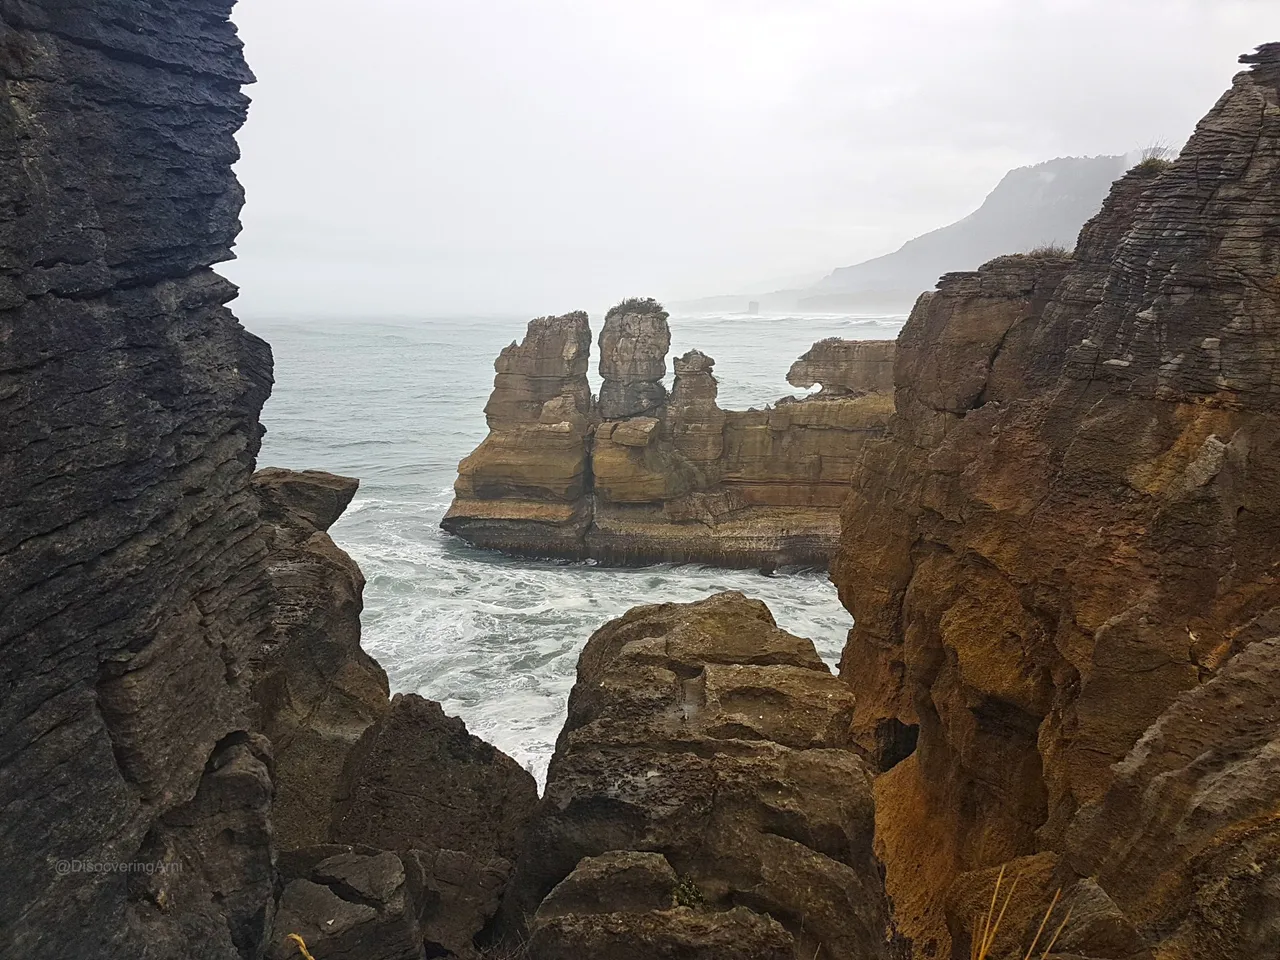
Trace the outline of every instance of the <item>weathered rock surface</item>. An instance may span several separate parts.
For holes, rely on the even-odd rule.
[[[306,849],[291,865],[294,875],[284,885],[275,927],[267,954],[268,960],[295,960],[302,955],[290,935],[299,936],[313,956],[338,960],[420,960],[425,954],[417,907],[421,894],[401,858],[392,852],[364,848],[331,846]]]
[[[796,387],[808,389],[818,384],[821,388],[819,397],[859,396],[868,393],[892,394],[894,387],[893,369],[895,349],[893,341],[853,341],[829,338],[818,342],[791,366],[787,376],[788,383]]]
[[[1275,862],[1274,816],[1280,793],[1269,758],[1275,742],[1276,679],[1262,666],[1279,627],[1263,615],[1280,603],[1273,548],[1280,525],[1280,454],[1275,345],[1280,329],[1280,180],[1280,45],[1262,49],[1170,166],[1143,165],[1118,182],[1102,211],[1083,230],[1073,259],[1006,256],[971,274],[952,274],[918,303],[897,344],[895,414],[886,439],[867,446],[855,477],[834,577],[855,620],[841,670],[857,697],[855,730],[886,771],[876,780],[877,839],[899,923],[925,957],[965,952],[957,917],[989,891],[999,864],[1054,856],[1041,907],[1059,885],[1087,922],[1072,921],[1059,949],[1091,958],[1267,955],[1280,949]]]
[[[254,695],[259,711],[255,724],[274,744],[276,794],[271,813],[277,845],[285,849],[327,842],[342,769],[348,754],[368,726],[388,712],[390,700],[386,672],[359,646],[363,578],[356,564],[325,532],[346,508],[356,491],[359,481],[314,471],[300,472],[268,468],[253,475],[253,487],[262,505],[262,517],[270,548],[266,566],[272,587],[272,633],[264,642],[259,662],[254,665]]]
[[[575,948],[611,957],[645,956],[858,957],[886,956],[888,914],[878,865],[872,852],[870,774],[851,741],[852,698],[817,656],[811,643],[777,629],[765,605],[730,592],[695,604],[640,607],[596,631],[581,655],[567,721],[551,765],[548,783],[502,909],[509,929],[533,916],[533,956],[559,958]]]
[[[491,434],[459,465],[456,498],[441,525],[448,531],[467,533],[491,546],[515,552],[535,553],[544,550],[575,557],[591,517],[588,487],[590,482],[589,441],[595,408],[587,376],[590,353],[590,330],[585,312],[531,320],[525,339],[504,349],[495,364],[497,374],[486,412]]]
[[[347,758],[330,833],[335,842],[364,844],[390,850],[459,850],[484,862],[497,856],[512,861],[521,845],[538,794],[533,776],[491,745],[469,734],[461,720],[445,715],[440,705],[411,694],[396,694],[388,714],[368,729]]]
[[[600,336],[600,373],[603,381],[599,401],[599,415],[607,421],[645,415],[663,406],[667,396],[663,380],[666,374],[666,356],[671,344],[667,313],[656,301],[635,299],[622,302],[608,311]]]
[[[240,87],[250,80],[225,0],[164,4],[105,0],[94,4],[7,3],[0,13],[0,440],[0,864],[0,955],[28,958],[173,956],[175,943],[192,942],[191,956],[236,958],[271,918],[270,856],[265,845],[269,752],[249,744],[247,667],[269,628],[265,546],[249,481],[260,435],[257,416],[271,385],[270,349],[241,328],[225,305],[236,290],[208,268],[229,257],[242,196],[231,170],[248,101]],[[182,865],[157,881],[161,849]]]
[[[250,80],[225,0],[160,3],[105,0],[96,4],[32,2],[0,4],[0,555],[0,926],[0,956],[29,958],[192,958],[228,960],[301,955],[276,937],[305,927],[317,956],[420,957],[429,937],[433,955],[473,956],[471,941],[494,911],[509,864],[437,848],[398,855],[374,849],[334,850],[298,874],[275,865],[328,836],[337,776],[365,728],[390,711],[385,674],[359,647],[360,573],[324,532],[350,501],[356,481],[324,474],[254,469],[272,375],[268,345],[244,331],[226,307],[237,291],[208,268],[229,257],[242,197],[231,168],[247,103],[240,86]],[[510,390],[539,396],[546,382],[511,382]]]
[[[718,407],[714,360],[696,350],[674,360],[675,382],[669,397],[661,383],[670,339],[666,313],[654,301],[627,301],[610,311],[601,335],[602,395],[594,407],[565,410],[566,397],[547,402],[536,428],[494,422],[483,444],[460,464],[455,500],[441,526],[474,544],[523,554],[624,563],[703,561],[728,566],[826,565],[839,538],[839,507],[848,494],[851,472],[866,439],[880,436],[891,411],[892,342],[823,341],[797,366],[819,373],[828,386],[818,397],[801,401],[787,399],[766,410],[726,411]],[[574,344],[588,340],[585,315],[575,314]],[[526,342],[546,340],[542,320],[532,322]]]

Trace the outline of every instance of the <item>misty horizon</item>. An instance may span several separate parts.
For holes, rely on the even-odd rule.
[[[1062,157],[1130,154],[1157,140],[1179,148],[1237,71],[1236,56],[1280,34],[1280,9],[1261,1],[1106,4],[1093,0],[1048,3],[1032,10],[1005,0],[983,0],[960,11],[939,2],[900,4],[661,2],[639,9],[561,2],[529,8],[506,2],[463,8],[437,2],[371,0],[352,18],[330,0],[278,0],[238,6],[234,16],[258,79],[236,169],[248,195],[236,260],[219,268],[242,289],[235,309],[246,316],[532,316],[586,309],[595,317],[626,295],[676,301],[720,294],[752,294],[817,280],[837,268],[892,252],[909,239],[971,214],[1008,171]]]

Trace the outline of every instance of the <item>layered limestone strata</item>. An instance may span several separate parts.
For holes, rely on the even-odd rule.
[[[502,909],[508,936],[526,940],[530,960],[587,956],[623,959],[658,956],[795,960],[820,956],[848,960],[889,956],[888,907],[872,845],[871,775],[852,739],[853,697],[817,656],[812,643],[778,629],[764,604],[727,592],[697,603],[639,607],[595,632],[581,654],[567,721],[551,764],[545,796],[537,809]]]
[[[891,412],[892,342],[822,341],[792,369],[792,382],[806,387],[821,381],[823,390],[811,399],[787,398],[763,410],[727,411],[718,407],[713,359],[696,350],[674,360],[675,381],[669,396],[662,382],[670,340],[666,313],[652,300],[632,300],[610,310],[600,337],[602,388],[598,402],[583,393],[589,340],[586,315],[532,321],[523,346],[512,345],[501,355],[490,405],[490,435],[459,467],[456,497],[441,526],[475,545],[527,555],[624,563],[703,561],[728,566],[826,565],[839,539],[839,511],[863,443],[880,435]],[[514,375],[555,384],[563,369],[551,371],[542,356],[570,356],[581,365],[581,379],[557,393],[549,386],[540,410],[530,404],[500,419],[491,410],[510,410],[508,378]]]
[[[242,194],[230,169],[248,102],[240,86],[250,80],[225,0],[161,4],[106,0],[96,4],[7,3],[0,12],[0,211],[0,629],[0,863],[0,954],[25,958],[175,956],[196,941],[206,956],[237,957],[264,938],[272,916],[270,746],[252,734],[248,669],[270,630],[266,547],[249,481],[261,433],[257,417],[272,383],[267,344],[245,332],[225,306],[236,290],[208,268],[230,256]],[[163,907],[135,877],[95,866],[158,860],[168,865]]]
[[[355,493],[355,481],[326,474],[254,469],[272,375],[270,348],[242,328],[225,305],[237,291],[208,268],[229,257],[242,196],[231,170],[250,79],[225,0],[178,3],[105,0],[99,3],[18,3],[0,8],[0,344],[0,864],[0,955],[27,958],[195,957],[218,960],[301,955],[286,934],[306,932],[318,957],[403,958],[475,955],[474,938],[493,915],[535,793],[532,777],[423,703],[389,702],[385,675],[359,646],[360,572],[325,533]],[[368,837],[337,814],[344,797],[373,795],[388,780],[435,810],[430,831],[405,813],[399,834]],[[357,748],[392,727],[419,748],[387,761]],[[467,782],[490,803],[452,812],[440,791]],[[500,851],[465,845],[488,829],[509,838]],[[543,383],[523,384],[541,409]]]
[[[663,406],[667,395],[663,380],[666,374],[666,358],[670,345],[668,313],[653,299],[634,299],[622,302],[608,311],[599,340],[602,384],[599,402],[599,415],[606,420],[618,420],[646,414]]]
[[[894,413],[887,438],[868,445],[855,476],[834,577],[855,621],[841,669],[855,696],[858,740],[877,756],[877,840],[900,925],[919,957],[968,955],[974,905],[987,903],[999,868],[1025,879],[997,954],[1022,955],[1055,889],[1064,889],[1057,919],[1074,910],[1059,948],[1063,954],[1096,958],[1260,957],[1280,952],[1280,786],[1275,759],[1280,742],[1274,663],[1280,593],[1275,571],[1280,512],[1280,340],[1280,44],[1260,48],[1172,165],[1142,164],[1117,183],[1103,209],[1082,231],[1073,259],[1006,256],[973,273],[950,275],[920,300],[898,340]]]

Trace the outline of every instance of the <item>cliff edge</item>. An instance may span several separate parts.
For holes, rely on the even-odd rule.
[[[919,301],[897,342],[895,409],[886,438],[869,443],[854,478],[834,578],[856,622],[843,656],[842,674],[856,695],[858,740],[877,757],[877,840],[900,924],[920,956],[967,955],[975,904],[983,911],[999,868],[1022,875],[1027,911],[1007,926],[1009,950],[1032,933],[1056,887],[1073,916],[1058,950],[1093,958],[1258,957],[1280,951],[1280,795],[1273,757],[1280,742],[1280,713],[1263,706],[1280,694],[1271,666],[1280,610],[1274,546],[1280,526],[1280,384],[1275,363],[1280,307],[1280,44],[1259,48],[1173,164],[1144,163],[1116,183],[1102,210],[1082,231],[1073,258],[1000,257],[975,272],[949,275]]]

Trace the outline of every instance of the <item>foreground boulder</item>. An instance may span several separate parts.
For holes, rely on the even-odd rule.
[[[440,705],[414,695],[397,694],[386,717],[368,729],[348,757],[330,832],[335,842],[360,843],[387,849],[460,850],[475,858],[513,860],[521,846],[537,797],[537,786],[530,772],[486,742],[468,733],[462,720],[445,716]]]
[[[868,445],[855,476],[834,578],[855,621],[841,670],[857,697],[855,730],[883,772],[876,782],[877,840],[898,922],[921,956],[967,954],[971,906],[988,899],[1000,866],[1027,874],[1030,931],[1013,922],[1006,931],[1030,939],[1055,889],[1074,918],[1062,935],[1063,953],[1098,958],[1274,955],[1280,949],[1274,827],[1280,784],[1274,775],[1277,679],[1270,670],[1280,597],[1275,545],[1280,526],[1280,383],[1275,362],[1280,313],[1276,276],[1280,251],[1280,44],[1259,49],[1174,162],[1144,162],[1117,183],[1101,211],[1083,230],[1073,256],[1005,256],[972,273],[949,275],[918,303],[900,337],[895,364],[895,411],[887,438]],[[1000,949],[1022,956],[1012,940]]]
[[[765,605],[730,592],[694,604],[639,607],[596,632],[583,650],[566,724],[550,768],[548,782],[502,909],[508,935],[529,933],[532,958],[584,954],[602,957],[697,956],[869,958],[887,956],[888,909],[872,847],[871,775],[852,743],[852,698],[817,656],[811,643],[777,629]]]

